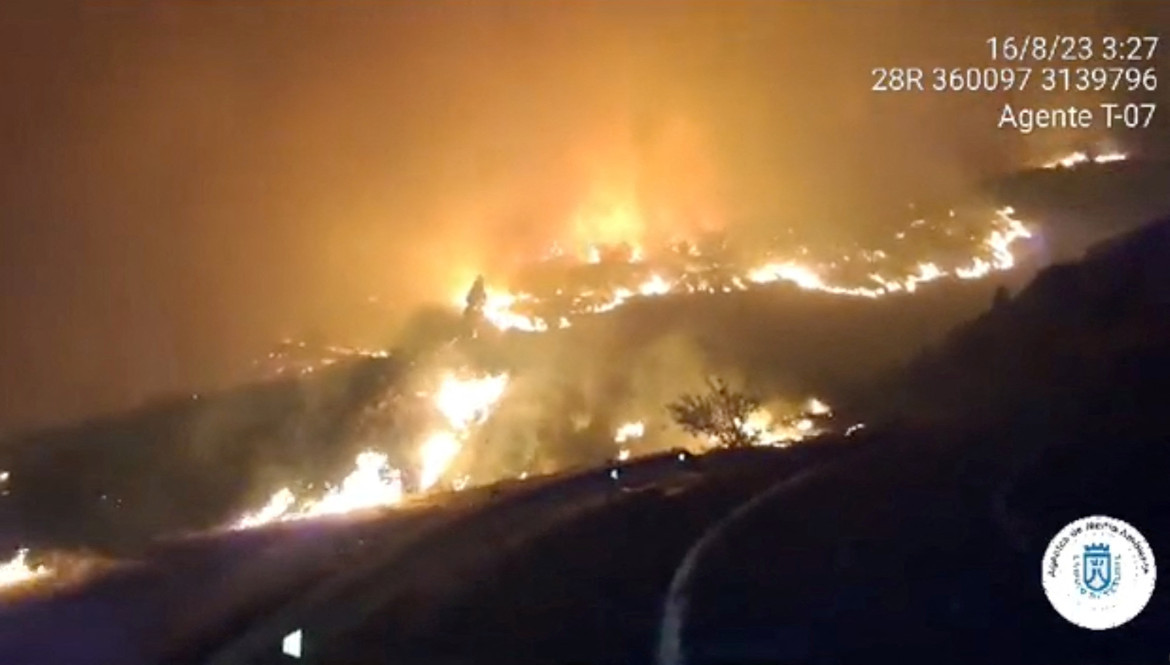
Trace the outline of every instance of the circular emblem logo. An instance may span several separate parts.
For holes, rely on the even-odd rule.
[[[1156,580],[1156,569],[1153,553],[1143,535],[1129,523],[1106,516],[1089,516],[1066,525],[1052,540],[1045,553],[1042,566],[1043,587],[1049,601],[1059,614],[1075,625],[1092,630],[1106,630],[1125,624],[1139,614],[1152,596]]]

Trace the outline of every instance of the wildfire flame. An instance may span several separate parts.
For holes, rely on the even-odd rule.
[[[241,517],[231,526],[235,529],[247,529],[271,523],[306,519],[351,512],[356,510],[395,505],[403,499],[401,472],[389,466],[386,454],[367,450],[357,455],[354,471],[344,478],[338,486],[329,488],[318,498],[298,499],[292,490],[286,487],[275,492],[264,506]]]
[[[473,425],[482,423],[490,413],[492,406],[499,400],[508,384],[509,377],[505,373],[480,378],[462,379],[453,374],[447,374],[442,380],[434,399],[436,407],[453,430],[464,431]]]
[[[806,405],[805,409],[808,414],[817,416],[828,415],[831,413],[831,408],[824,402],[814,397],[809,399]]]
[[[622,424],[617,430],[614,439],[615,443],[621,444],[631,440],[641,438],[645,432],[645,425],[641,420]]]
[[[387,454],[367,449],[356,456],[354,470],[335,487],[330,487],[319,497],[298,498],[288,486],[277,490],[263,506],[242,516],[231,525],[231,529],[248,529],[271,523],[307,519],[399,504],[406,497],[401,471],[390,466]],[[461,449],[464,441],[474,427],[485,421],[509,382],[506,374],[465,379],[451,373],[443,376],[432,399],[434,407],[444,421],[443,427],[425,437],[419,448],[419,490],[429,490],[447,471]],[[467,479],[460,479],[465,486]]]
[[[643,421],[631,421],[623,424],[617,428],[614,438],[614,442],[619,445],[619,449],[617,457],[618,461],[627,461],[631,456],[631,450],[623,445],[635,439],[641,439],[645,433],[645,425]]]
[[[483,317],[497,328],[503,330],[517,330],[527,332],[543,332],[549,329],[549,324],[542,319],[517,313],[511,310],[518,303],[531,302],[532,298],[527,296],[517,295],[488,289],[486,295],[486,301],[483,307]]]
[[[19,549],[13,558],[0,564],[0,592],[23,586],[52,575],[52,570],[43,565],[30,566],[27,561],[29,551],[25,549]]]
[[[420,447],[420,488],[424,490],[431,488],[443,475],[455,459],[462,447],[462,443],[454,432],[440,431],[429,436]]]
[[[781,418],[776,417],[770,410],[762,407],[755,410],[739,425],[741,431],[753,437],[759,446],[786,446],[827,433],[829,429],[822,423],[817,421],[832,415],[832,409],[827,403],[815,397],[807,400],[799,411]],[[720,445],[718,439],[712,436],[708,438],[708,443],[713,446]]]
[[[355,461],[355,470],[343,480],[340,485],[327,491],[323,497],[308,507],[307,516],[313,516],[343,513],[366,508],[393,505],[401,501],[403,493],[400,471],[390,467],[386,455],[375,451],[364,451],[358,455]]]
[[[987,231],[969,236],[975,244],[965,261],[943,264],[933,261],[919,261],[900,271],[859,273],[852,283],[835,278],[832,271],[840,264],[853,261],[862,266],[887,265],[888,254],[880,250],[863,250],[828,261],[812,262],[808,248],[801,248],[800,258],[769,258],[751,267],[734,270],[718,263],[719,271],[730,272],[716,280],[702,263],[708,260],[692,243],[673,254],[686,265],[672,269],[651,267],[641,247],[628,241],[638,222],[629,210],[619,209],[606,219],[607,239],[620,239],[627,251],[614,254],[598,244],[587,244],[581,260],[596,264],[618,262],[637,267],[640,276],[623,285],[601,290],[587,289],[568,295],[558,288],[555,298],[568,304],[559,316],[537,316],[532,310],[549,310],[550,301],[531,293],[502,291],[485,286],[481,318],[499,330],[537,333],[571,326],[570,316],[605,313],[636,299],[679,293],[744,291],[758,285],[787,282],[801,289],[848,297],[877,298],[892,294],[914,292],[920,285],[947,278],[971,281],[1016,266],[1013,244],[1032,235],[1024,223],[1014,217],[1014,210],[1008,206],[995,212]],[[508,386],[508,375],[469,377],[450,372],[442,377],[430,399],[443,422],[422,439],[416,451],[418,490],[426,492],[447,476],[474,428],[484,422]],[[399,503],[405,494],[400,470],[390,467],[385,454],[370,449],[356,456],[354,472],[316,498],[299,497],[288,487],[275,491],[266,504],[236,521],[232,528],[248,528],[273,522],[307,518]],[[818,418],[832,413],[827,404],[814,399],[798,415],[779,418],[762,408],[745,420],[743,427],[769,444],[786,444],[822,433]],[[641,421],[623,424],[615,435],[621,460],[631,455],[625,444],[644,435],[644,425]],[[368,356],[383,357],[386,352],[330,347],[332,357]],[[1080,152],[1053,162],[1054,167],[1070,167],[1091,159]],[[1097,164],[1127,158],[1118,152],[1091,157]],[[910,230],[925,226],[925,220],[914,220]],[[565,252],[556,246],[550,255],[563,256]],[[455,481],[455,485],[466,485],[466,476]],[[900,240],[906,239],[908,230],[895,235]]]
[[[275,377],[295,375],[309,375],[319,370],[347,360],[389,358],[391,353],[384,349],[351,347],[338,345],[311,345],[304,341],[298,341],[291,338],[283,338],[276,349],[267,353],[265,357],[253,363],[254,367],[262,376]]]
[[[462,448],[464,442],[473,427],[485,421],[507,387],[509,378],[506,374],[464,379],[448,373],[442,380],[434,398],[435,407],[445,420],[445,428],[430,435],[420,447],[420,490],[430,489],[447,471]]]
[[[1015,243],[1033,236],[1023,222],[1014,217],[1014,209],[1006,207],[996,211],[986,234],[976,242],[972,255],[965,262],[946,269],[935,262],[921,261],[899,276],[890,276],[875,272],[868,274],[869,284],[851,284],[835,283],[817,265],[835,266],[856,258],[849,256],[820,264],[792,259],[772,260],[732,275],[723,284],[713,285],[691,266],[672,276],[657,271],[638,283],[614,288],[604,295],[587,289],[572,298],[574,314],[598,314],[611,311],[636,298],[645,298],[680,293],[743,291],[757,285],[787,282],[801,289],[849,297],[876,298],[897,293],[914,293],[919,285],[947,278],[970,280],[983,278],[995,272],[1010,270],[1017,264],[1011,249]],[[543,305],[539,297],[525,293],[514,294],[489,289],[483,311],[484,320],[501,331],[543,332],[552,329],[569,327],[572,323],[564,315],[554,321],[524,312]],[[861,251],[860,260],[874,262],[888,258],[884,251]],[[601,252],[593,245],[587,258],[593,264],[602,261]],[[631,254],[630,264],[642,262],[642,253],[640,249]],[[1107,161],[1124,157],[1102,155],[1095,158]],[[925,220],[915,220],[911,227],[921,226]],[[694,256],[693,247],[686,255]]]
[[[1053,160],[1044,164],[1044,168],[1048,169],[1065,168],[1073,168],[1082,164],[1091,163],[1101,164],[1127,160],[1129,155],[1121,152],[1111,152],[1099,154],[1091,157],[1084,152],[1077,151]]]

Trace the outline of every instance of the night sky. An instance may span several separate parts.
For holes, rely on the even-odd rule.
[[[135,405],[158,394],[228,385],[247,377],[251,362],[287,334],[371,344],[393,338],[394,326],[418,303],[443,300],[464,290],[478,269],[503,270],[557,240],[570,243],[614,229],[582,227],[579,215],[591,205],[635,201],[647,214],[646,235],[729,226],[765,231],[777,224],[799,226],[809,234],[859,231],[874,209],[896,206],[924,192],[948,191],[1101,139],[1103,135],[1040,131],[1028,137],[994,127],[1004,95],[930,94],[895,96],[872,94],[870,69],[885,65],[988,66],[987,37],[1031,32],[1099,35],[1168,33],[1165,2],[1118,8],[1122,3],[782,2],[633,2],[57,3],[37,0],[0,6],[0,432]],[[1018,95],[1018,103],[1097,103],[1098,97]],[[1120,138],[1162,149],[1155,132]]]

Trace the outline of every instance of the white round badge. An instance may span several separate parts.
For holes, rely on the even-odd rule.
[[[1043,588],[1050,602],[1059,614],[1075,625],[1092,630],[1106,630],[1125,624],[1141,612],[1152,596],[1156,580],[1156,570],[1153,552],[1140,532],[1129,523],[1106,516],[1089,516],[1066,525],[1052,540],[1045,553],[1042,566]]]

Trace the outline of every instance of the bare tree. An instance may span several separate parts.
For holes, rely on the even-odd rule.
[[[759,444],[760,433],[746,427],[748,417],[760,407],[760,400],[753,395],[730,388],[725,381],[717,377],[707,377],[708,392],[701,394],[685,394],[676,401],[667,405],[667,409],[675,423],[690,434],[714,440],[726,447],[744,447]]]

